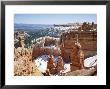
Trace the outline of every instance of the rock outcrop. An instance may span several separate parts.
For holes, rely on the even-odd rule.
[[[75,44],[73,48],[70,56],[71,62],[71,71],[79,70],[83,68],[84,68],[84,54],[82,50],[81,51],[81,46],[79,42],[75,43]]]
[[[24,39],[21,35],[19,38],[19,47],[24,47],[25,46],[24,41]]]
[[[80,61],[79,56],[79,47],[76,45],[75,44],[70,55],[71,63],[71,71],[73,71],[81,69]]]
[[[84,68],[84,53],[81,49],[79,52],[79,56],[81,68]]]
[[[51,54],[55,56],[58,56],[60,52],[59,53],[58,47],[50,48],[52,47],[34,47],[32,53],[33,59],[35,59],[35,58],[40,56],[43,55],[50,55]]]
[[[53,56],[51,55],[50,54],[47,64],[47,69],[49,70],[50,74],[55,74],[56,72],[56,66],[54,62]]]
[[[21,47],[16,48],[18,49],[14,48],[14,76],[42,76],[42,74],[37,68],[37,66],[36,66],[34,61],[32,61],[32,53],[31,49],[29,49]]]
[[[58,59],[57,66],[56,67],[57,73],[60,73],[61,70],[64,70],[64,66],[63,61],[61,56],[59,56]]]

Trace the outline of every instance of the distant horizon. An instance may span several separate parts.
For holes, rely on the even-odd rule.
[[[13,23],[16,24],[26,24],[39,25],[55,25],[53,24],[40,24],[36,23],[38,24],[34,23]],[[54,24],[57,25],[64,25],[62,24]],[[71,23],[63,23],[66,24],[71,24]],[[83,21],[81,24],[84,23]],[[94,24],[98,24],[96,23],[94,23]],[[89,22],[90,23],[91,23],[93,22]],[[75,23],[72,23],[72,25],[73,24]],[[76,21],[76,23],[77,23],[77,22]],[[88,23],[88,22],[87,22],[87,23]]]
[[[93,21],[96,25],[97,23],[97,15],[95,14],[15,14],[14,17],[14,24],[45,24],[49,25],[56,24],[61,24],[76,23],[80,23],[87,22],[92,23]]]

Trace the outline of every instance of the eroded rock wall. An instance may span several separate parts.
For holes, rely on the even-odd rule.
[[[17,76],[42,76],[42,74],[37,68],[37,66],[36,66],[34,61],[32,61],[32,50],[30,49],[25,48],[21,47],[16,48],[18,49],[14,48],[14,75]]]

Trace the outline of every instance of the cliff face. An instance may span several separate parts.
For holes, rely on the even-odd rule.
[[[68,41],[68,40],[72,42],[72,41],[76,41],[77,39],[78,38],[78,40],[81,45],[83,50],[95,50],[96,52],[97,46],[97,32],[95,31],[87,32],[83,31],[79,32],[81,31],[77,32],[79,31],[74,32],[76,31],[70,31],[72,32],[63,33],[61,36],[61,43],[64,42],[68,43],[64,46],[67,47],[69,45],[71,45],[71,43],[66,41]],[[77,35],[78,37],[76,37]]]
[[[57,47],[52,48],[50,47],[51,48],[47,47],[34,47],[33,50],[32,54],[33,58],[33,59],[39,56],[44,55],[50,55],[51,54],[55,56],[59,55],[60,52],[59,52]]]
[[[15,47],[14,52],[14,56],[15,54],[14,61],[14,75],[17,76],[42,76],[42,74],[37,68],[35,64],[32,60],[32,53],[31,49],[23,48],[24,47],[19,47],[16,49]]]
[[[72,50],[76,41],[78,40],[79,44],[80,42],[81,48],[83,51],[86,58],[90,56],[96,55],[97,47],[97,32],[95,31],[87,32],[83,31],[79,32],[81,31],[77,32],[79,31],[74,32],[76,31],[70,31],[72,32],[63,33],[61,36],[61,50],[62,58],[63,58],[65,62],[70,62],[71,60],[70,59],[70,55],[72,52]]]

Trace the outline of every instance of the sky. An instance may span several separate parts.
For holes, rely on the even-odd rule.
[[[72,23],[81,22],[79,23],[86,22],[90,22],[91,23],[92,22],[97,23],[97,15],[95,14],[15,14],[14,17],[14,23],[30,24],[63,24]]]

